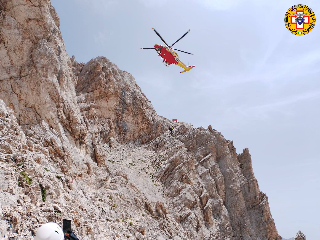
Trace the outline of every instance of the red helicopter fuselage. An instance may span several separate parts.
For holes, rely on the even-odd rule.
[[[154,47],[158,54],[158,55],[162,57],[166,63],[170,65],[171,64],[178,64],[178,55],[172,50],[170,49],[169,51],[168,47],[166,47],[161,45],[155,44]]]
[[[183,73],[190,70],[196,66],[188,66],[183,63],[179,58],[178,54],[173,50],[175,50],[188,54],[192,54],[181,50],[175,49],[172,48],[172,46],[182,39],[190,30],[188,31],[181,37],[170,46],[169,46],[157,31],[153,28],[152,28],[154,31],[160,38],[165,44],[167,46],[158,45],[160,44],[155,44],[153,48],[140,48],[143,49],[154,49],[163,60],[164,64],[167,66],[173,64],[174,64],[184,69],[181,73]]]

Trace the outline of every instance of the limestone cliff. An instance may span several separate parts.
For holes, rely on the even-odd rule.
[[[0,236],[5,239],[32,239],[37,227],[49,221],[54,221],[61,225],[63,218],[71,219],[75,233],[81,239],[211,239],[280,240],[269,208],[267,196],[261,192],[253,173],[250,152],[245,148],[242,154],[237,154],[233,144],[210,126],[206,129],[193,127],[185,123],[174,123],[158,115],[131,75],[121,69],[104,57],[98,57],[85,64],[76,62],[74,58],[70,59],[65,49],[59,27],[59,18],[48,0],[0,0],[0,188]],[[174,136],[170,135],[168,128],[172,123],[175,127]]]
[[[298,231],[298,233],[296,235],[295,240],[306,240],[306,236],[300,231]]]

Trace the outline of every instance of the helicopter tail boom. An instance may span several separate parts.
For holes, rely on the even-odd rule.
[[[187,66],[182,62],[180,61],[176,64],[179,66],[185,69],[186,70],[184,70],[181,72],[179,73],[183,73],[188,71],[195,67],[196,66]]]

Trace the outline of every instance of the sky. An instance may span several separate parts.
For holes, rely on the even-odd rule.
[[[284,238],[293,238],[300,229],[305,234],[308,240],[320,239],[320,202],[320,78],[320,23],[316,22],[315,27],[308,35],[296,36],[287,30],[284,23],[284,17],[287,10],[298,2],[289,0],[124,0],[50,0],[60,18],[62,34],[69,57],[73,55],[77,61],[85,63],[98,56],[105,56],[121,69],[131,73],[144,93],[151,102],[158,114],[167,118],[190,123],[195,127],[210,125],[223,134],[226,139],[232,140],[239,154],[245,148],[249,148],[252,158],[254,173],[258,181],[261,191],[267,194],[272,214],[279,234]],[[181,68],[173,66],[166,67],[154,50],[141,50],[142,47],[151,47],[162,42],[152,29],[156,29],[169,45],[173,43],[190,29],[191,31],[173,47],[195,54],[193,55],[179,53],[180,60],[187,64],[197,66],[186,73],[180,74]],[[305,0],[301,3],[310,7],[320,19],[320,0]]]

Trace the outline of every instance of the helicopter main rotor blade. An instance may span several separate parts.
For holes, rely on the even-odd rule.
[[[179,41],[184,37],[186,36],[186,33],[187,35],[190,31],[190,28],[184,35],[171,45],[171,47]]]
[[[178,51],[179,51],[184,53],[194,55],[191,53],[180,50],[176,49],[172,49]]]
[[[169,46],[161,36],[154,28],[152,28],[155,32],[166,45],[170,48]]]
[[[156,49],[154,48],[140,48],[143,49]]]

